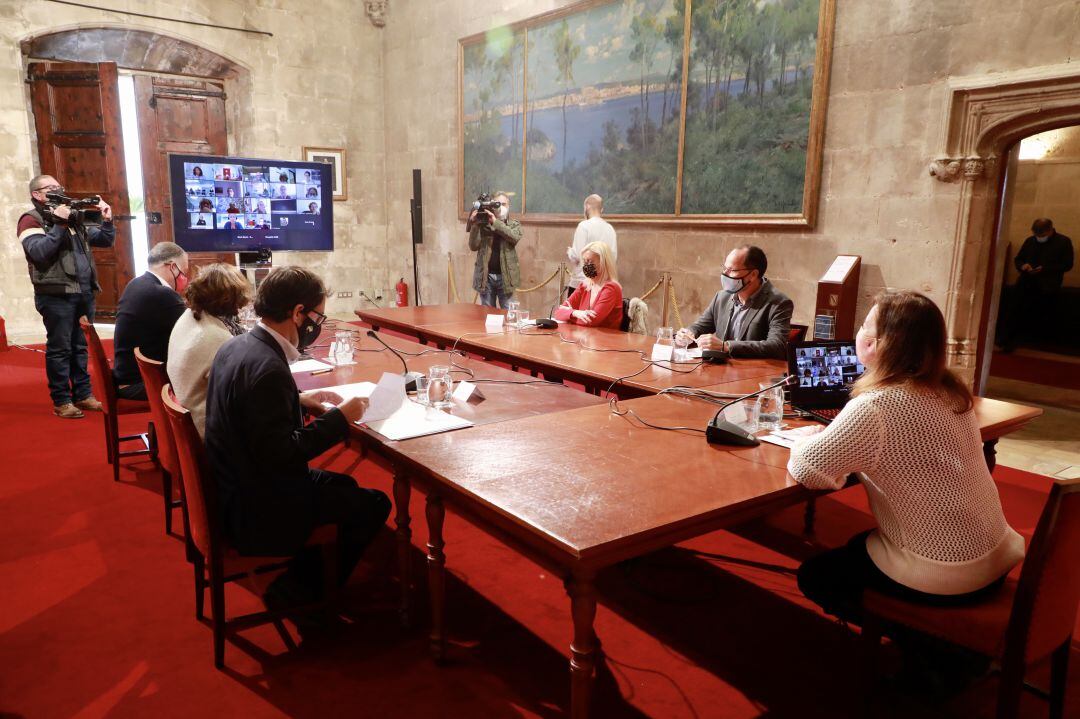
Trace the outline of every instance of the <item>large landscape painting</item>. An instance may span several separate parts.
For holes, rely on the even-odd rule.
[[[607,213],[662,220],[677,216],[704,220],[796,224],[812,224],[824,113],[825,82],[815,71],[827,65],[827,43],[819,43],[819,34],[831,33],[832,0],[593,0],[461,41],[461,193],[466,208],[481,190],[515,192],[514,210],[537,216],[579,215],[583,198],[594,191],[604,196]]]

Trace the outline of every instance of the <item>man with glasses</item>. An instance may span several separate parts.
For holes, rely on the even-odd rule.
[[[500,203],[498,218],[488,210],[479,210],[488,218],[486,223],[475,222],[478,211],[474,209],[469,217],[470,230],[469,237],[469,248],[477,253],[474,271],[473,288],[479,293],[482,305],[505,308],[520,282],[519,262],[516,247],[522,236],[521,223],[509,217],[510,200],[506,193],[499,193],[493,198]]]
[[[687,341],[694,339],[703,350],[722,350],[734,357],[785,359],[794,303],[789,298],[775,289],[765,277],[767,258],[764,252],[756,246],[744,245],[728,254],[721,279],[722,290],[716,294],[711,304],[691,326],[679,330],[679,336]]]
[[[364,550],[390,515],[391,503],[382,491],[360,488],[350,476],[309,467],[308,462],[347,438],[350,426],[362,416],[368,401],[361,398],[345,400],[330,391],[299,392],[289,367],[320,335],[328,292],[320,277],[307,269],[287,266],[275,269],[259,284],[253,309],[261,319],[251,332],[230,339],[218,350],[211,367],[207,392],[205,440],[211,475],[218,484],[220,514],[227,539],[244,556],[294,556],[287,571],[272,582],[263,598],[269,608],[280,610],[317,600],[321,586],[320,559],[304,546],[314,527],[325,524],[338,525],[338,582],[344,585]],[[320,617],[296,616],[301,631],[319,625]],[[317,416],[305,425],[301,408]]]
[[[93,321],[95,311],[95,293],[100,291],[91,247],[112,247],[115,236],[111,207],[103,201],[98,207],[102,214],[102,224],[94,228],[68,224],[71,209],[67,206],[47,207],[47,193],[64,193],[64,188],[50,175],[39,175],[30,181],[29,188],[34,208],[18,218],[17,233],[23,248],[35,294],[35,307],[42,317],[46,331],[46,374],[55,415],[67,419],[83,418],[83,411],[101,411],[101,404],[93,396],[88,372],[86,343],[78,321],[82,315]]]
[[[144,400],[147,396],[134,354],[136,347],[149,359],[165,362],[168,355],[168,343],[173,327],[187,307],[181,295],[188,283],[189,259],[183,248],[173,242],[161,242],[153,246],[147,257],[148,271],[127,284],[118,305],[114,336],[114,358],[113,377],[118,398]]]

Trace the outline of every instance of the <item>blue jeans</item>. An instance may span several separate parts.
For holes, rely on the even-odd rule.
[[[91,381],[87,369],[88,355],[85,338],[79,325],[79,318],[85,316],[92,321],[95,313],[95,300],[93,291],[88,290],[77,294],[53,295],[35,294],[35,306],[43,319],[47,335],[45,359],[47,380],[53,404],[57,406],[88,398],[92,395]]]
[[[481,303],[486,306],[493,307],[497,306],[506,309],[508,300],[512,297],[512,292],[509,294],[505,293],[503,285],[502,275],[489,273],[487,277],[486,289],[480,293]]]

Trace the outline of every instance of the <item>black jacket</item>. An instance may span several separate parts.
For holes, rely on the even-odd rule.
[[[37,210],[31,210],[21,216],[18,224],[19,238],[23,248],[35,294],[50,295],[76,294],[82,291],[77,271],[76,242],[89,263],[91,288],[95,291],[100,291],[93,254],[90,247],[108,248],[114,244],[115,228],[112,222],[105,223],[98,227],[87,228],[77,233],[66,225],[58,223],[48,223]]]
[[[1043,243],[1039,243],[1035,237],[1031,236],[1026,239],[1014,260],[1015,267],[1021,271],[1020,282],[1033,284],[1045,291],[1053,291],[1061,287],[1065,273],[1073,267],[1074,253],[1070,238],[1056,232]],[[1043,267],[1038,274],[1026,274],[1020,269],[1025,263],[1033,267]]]
[[[157,277],[149,271],[128,283],[119,301],[114,332],[114,363],[113,376],[117,385],[126,385],[140,382],[141,378],[133,351],[139,347],[143,354],[151,359],[164,362],[167,358],[168,342],[173,327],[186,308],[184,301],[175,290],[162,284]]]
[[[205,437],[209,467],[218,488],[218,502],[227,537],[243,555],[292,556],[302,547],[314,526],[314,494],[308,471],[308,462],[347,437],[348,421],[336,408],[303,425],[298,390],[282,350],[273,337],[260,326],[249,333],[229,339],[218,352],[211,367],[206,405],[207,416]]]

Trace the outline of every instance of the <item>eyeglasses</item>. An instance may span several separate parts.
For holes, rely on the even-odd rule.
[[[312,318],[316,325],[317,326],[321,326],[327,319],[326,315],[316,310],[312,309],[307,312],[309,317],[313,314],[318,317]]]
[[[57,193],[55,192],[63,193],[65,188],[60,185],[49,185],[51,186],[41,187],[31,191],[33,192],[48,193]]]
[[[739,279],[739,277],[734,277],[732,273],[737,273],[741,272],[746,273],[752,271],[752,268],[730,268],[725,266],[722,271],[722,275],[723,274],[734,279]]]

